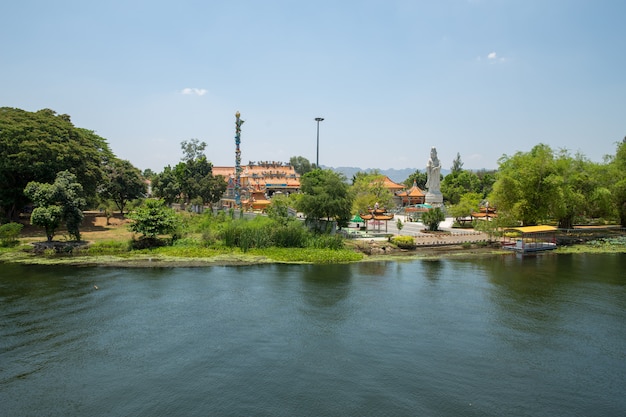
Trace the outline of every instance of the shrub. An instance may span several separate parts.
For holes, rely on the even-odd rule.
[[[159,235],[171,234],[175,235],[180,226],[180,220],[175,211],[165,206],[163,200],[146,200],[145,205],[132,212],[128,216],[133,222],[130,226],[130,230],[134,232],[140,233],[147,238],[155,238]]]
[[[439,230],[439,224],[445,220],[445,215],[440,208],[437,207],[432,209],[422,215],[422,222],[427,226],[429,231],[435,231]]]
[[[12,246],[18,243],[18,237],[23,227],[24,226],[20,223],[11,222],[0,226],[0,244],[3,246]]]
[[[391,243],[395,244],[397,246],[402,249],[414,249],[416,245],[415,246],[415,241],[413,237],[411,236],[395,236],[391,238]]]
[[[302,248],[306,247],[310,234],[300,222],[294,221],[289,221],[283,226],[274,228],[272,235],[272,240],[275,246],[280,247]]]

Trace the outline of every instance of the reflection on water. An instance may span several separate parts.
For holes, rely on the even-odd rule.
[[[132,269],[43,267],[0,265],[0,401],[3,415],[105,415],[118,416],[189,415],[302,415],[484,416],[625,415],[626,407],[622,389],[626,376],[626,300],[625,255],[550,255],[529,257],[508,256],[459,261],[447,260],[363,263],[351,265],[268,265],[233,267]]]

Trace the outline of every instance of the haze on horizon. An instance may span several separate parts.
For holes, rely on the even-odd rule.
[[[3,5],[4,22],[1,28],[0,106],[18,107],[32,112],[46,107],[71,116],[74,125],[92,130],[106,139],[118,157],[130,160],[136,167],[160,172],[166,164],[175,165],[181,158],[180,142],[194,138],[207,142],[206,157],[217,166],[234,165],[235,111],[242,112],[242,161],[287,161],[294,155],[316,161],[316,117],[325,117],[320,124],[320,165],[384,169],[423,168],[434,145],[444,168],[449,168],[458,151],[467,169],[495,169],[499,158],[544,143],[556,150],[564,148],[600,163],[626,135],[623,99],[626,95],[625,1],[560,0],[544,1],[461,0],[323,1],[303,3],[284,0],[223,2],[117,0],[98,2],[24,0]]]

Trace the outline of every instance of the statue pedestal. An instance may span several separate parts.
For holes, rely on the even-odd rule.
[[[426,204],[430,204],[434,207],[441,207],[443,204],[443,196],[441,192],[439,191],[431,191],[429,190],[426,195],[425,198],[425,202]]]

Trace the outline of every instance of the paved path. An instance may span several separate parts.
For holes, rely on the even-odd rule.
[[[440,224],[439,229],[450,233],[441,234],[424,232],[425,227],[423,223],[419,222],[406,222],[404,215],[395,215],[394,219],[387,222],[386,229],[384,221],[380,226],[380,232],[397,235],[414,236],[417,246],[441,245],[460,244],[466,242],[474,242],[486,241],[489,239],[488,235],[471,229],[462,229],[452,228],[453,222],[453,218],[447,218]],[[397,224],[398,219],[402,221],[403,225],[402,229],[398,231]],[[368,226],[369,232],[378,232],[378,225],[374,228]]]

